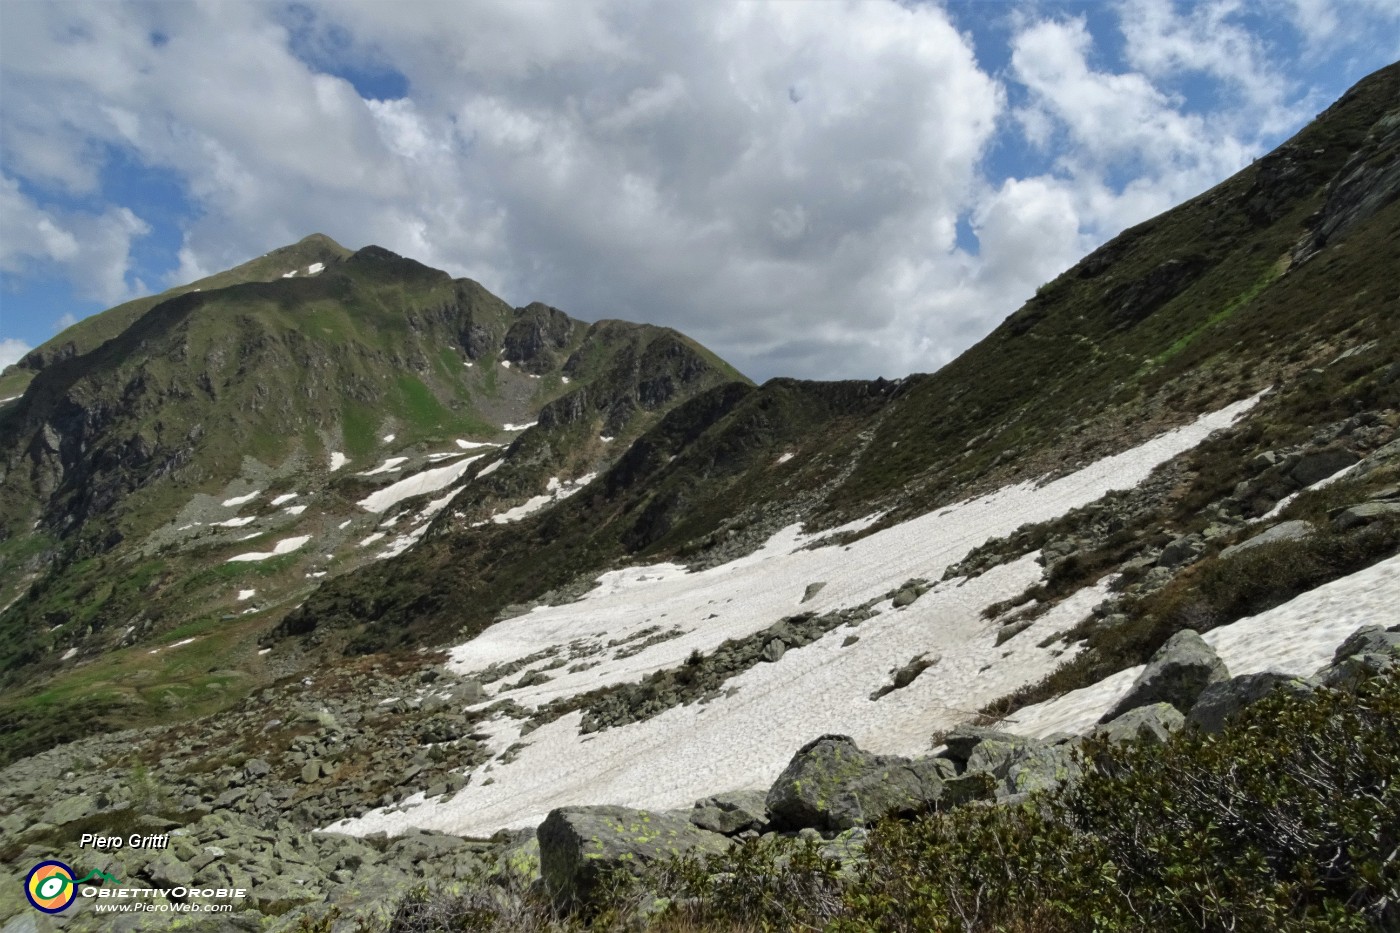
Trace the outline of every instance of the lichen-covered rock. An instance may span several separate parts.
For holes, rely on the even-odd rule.
[[[1066,744],[1037,746],[1029,748],[1009,766],[1004,786],[1007,795],[1025,794],[1054,789],[1077,782],[1083,773],[1080,763],[1075,760],[1073,746]]]
[[[1171,704],[1181,711],[1188,711],[1205,688],[1210,684],[1228,679],[1228,670],[1212,648],[1193,630],[1187,629],[1175,634],[1157,651],[1129,690],[1101,719],[1100,723],[1107,723],[1136,708],[1164,702]]]
[[[1187,721],[1199,729],[1208,733],[1217,733],[1223,730],[1227,720],[1246,707],[1264,698],[1278,688],[1297,693],[1308,693],[1311,688],[1293,676],[1275,671],[1264,671],[1234,677],[1227,680],[1208,685],[1197,700],[1187,717]]]
[[[729,836],[751,829],[759,829],[767,823],[766,794],[760,791],[738,791],[705,798],[695,803],[693,810],[687,814],[690,821],[701,829]]]
[[[994,736],[988,736],[974,747],[968,757],[966,764],[966,772],[987,772],[998,779],[1004,779],[1008,774],[1012,764],[1038,744],[1032,740],[1004,733]]]
[[[946,747],[945,757],[953,762],[960,769],[965,768],[976,746],[987,739],[996,739],[1006,741],[1013,741],[1020,738],[1009,733],[986,727],[964,723],[957,726],[942,739]]]
[[[870,824],[885,816],[918,813],[941,801],[947,762],[935,758],[909,759],[896,756],[880,756],[863,751],[847,736],[825,735],[801,748],[767,793],[766,803],[773,828],[783,831],[806,829],[837,831]]]
[[[616,869],[638,874],[649,863],[685,853],[705,854],[722,852],[730,846],[727,837],[695,827],[684,815],[631,809],[617,806],[581,806],[554,809],[537,829],[541,872],[546,891],[558,906],[584,910],[593,904],[601,882]]]
[[[1136,741],[1164,744],[1172,734],[1180,730],[1185,722],[1185,717],[1172,703],[1160,702],[1145,706],[1136,707],[1097,727],[1092,734],[1095,738],[1104,738],[1113,743]]]
[[[1337,689],[1352,689],[1361,681],[1377,672],[1400,669],[1400,625],[1385,629],[1378,625],[1369,625],[1359,629],[1346,639],[1335,651],[1332,663],[1321,668],[1312,679],[1324,686]]]

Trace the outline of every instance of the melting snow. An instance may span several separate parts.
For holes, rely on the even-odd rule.
[[[197,638],[191,637],[176,642],[169,645],[151,649],[149,653],[153,655],[158,653],[163,650],[180,647],[194,642]]]
[[[464,474],[470,464],[485,455],[480,453],[448,466],[422,471],[375,492],[358,503],[362,508],[372,512],[381,513],[404,499],[438,490],[452,484]]]
[[[261,489],[242,496],[233,497],[222,502],[223,507],[236,507],[251,501],[261,494]]]
[[[211,527],[226,527],[233,528],[245,526],[256,520],[255,517],[250,516],[246,517],[237,517],[218,522],[211,523]]]
[[[294,516],[299,515],[308,509],[306,505],[297,505],[293,506],[290,506],[284,509],[286,513]]]
[[[407,462],[408,457],[395,457],[387,459],[383,464],[373,469],[355,474],[362,476],[371,476],[396,471],[402,463]]]
[[[720,789],[767,787],[800,745],[825,732],[846,733],[872,752],[927,754],[930,733],[966,720],[982,705],[1046,674],[1064,659],[1056,649],[1038,647],[1049,636],[1072,626],[1106,595],[1106,583],[1074,594],[1002,646],[995,646],[996,626],[980,617],[984,607],[1023,590],[1042,576],[1032,554],[976,577],[942,582],[909,607],[885,610],[856,628],[861,640],[845,648],[846,625],[803,648],[789,650],[778,663],[761,663],[725,684],[737,690],[710,703],[673,708],[649,720],[580,738],[578,710],[534,731],[513,763],[494,763],[493,785],[471,784],[449,801],[430,800],[408,814],[374,811],[334,827],[357,834],[415,826],[469,834],[536,825],[553,806],[610,803],[657,809],[679,807]],[[843,546],[827,545],[791,526],[779,532],[759,551],[725,565],[692,574],[672,565],[636,567],[604,574],[597,587],[576,603],[542,608],[497,624],[451,651],[450,667],[464,675],[577,641],[598,650],[599,667],[569,674],[565,668],[546,683],[510,691],[511,698],[528,708],[613,683],[637,681],[651,671],[679,666],[693,650],[712,651],[725,639],[752,634],[795,612],[809,582],[828,583],[804,608],[820,613],[873,601],[913,576],[934,579],[977,544],[1141,483],[1155,466],[1192,447],[1248,410],[1257,396],[1044,485],[1023,483],[922,516]],[[889,681],[889,672],[925,652],[942,660],[908,687],[871,702],[868,694]],[[606,643],[655,625],[677,629],[682,635],[620,660]],[[518,721],[500,721],[489,744],[497,754],[520,732]]]
[[[467,450],[487,447],[492,448],[500,447],[502,445],[488,442],[477,442],[460,439],[456,439],[455,443],[460,449]]]
[[[790,452],[785,452],[777,458],[776,463],[778,464],[782,464],[787,462],[793,458],[794,454]]]
[[[608,443],[612,442],[615,438],[613,436],[602,435],[601,434],[599,438],[601,442]]]
[[[498,524],[512,523],[538,511],[553,502],[571,496],[597,476],[595,472],[561,484],[559,477],[552,477],[548,480],[546,493],[532,497],[522,504],[492,516],[490,520]]]
[[[0,400],[0,404],[5,404],[9,402],[17,400],[22,396],[17,395],[16,396],[8,397]]]
[[[78,647],[71,647],[65,651],[60,660],[68,660],[75,656],[78,652]],[[2,401],[8,401],[7,399]]]
[[[366,547],[382,539],[386,536],[385,533],[376,531],[360,541],[358,545],[360,547]]]
[[[395,439],[397,434],[391,433],[383,436],[382,441],[385,443],[392,443]]]
[[[1400,555],[1349,576],[1311,590],[1278,607],[1205,633],[1202,638],[1215,649],[1233,676],[1271,670],[1307,677],[1330,662],[1338,645],[1364,624],[1394,624],[1395,606],[1400,605]],[[1089,729],[1132,684],[1144,668],[1139,666],[1115,674],[1096,684],[1021,710],[1008,723],[1009,730],[1031,736],[1043,736],[1058,731],[1080,732]]]
[[[330,455],[330,471],[336,471],[350,462],[348,457],[343,453],[339,451],[332,451]]]
[[[562,376],[561,379],[562,384],[566,385],[570,384],[570,378],[566,376]]]
[[[343,530],[351,524],[352,520],[347,519],[341,523],[337,526],[338,530]]]
[[[316,262],[307,267],[307,275],[314,275],[320,273],[324,268],[324,264],[320,262]]]
[[[278,541],[271,552],[252,552],[241,554],[228,558],[226,562],[236,562],[259,561],[294,552],[300,548],[312,538],[308,535],[289,538]]]
[[[277,496],[271,500],[271,505],[275,507],[283,504],[298,496],[298,492],[292,492]]]
[[[283,274],[282,277],[285,278],[290,278],[296,276],[297,270],[294,269],[290,271]]]
[[[237,597],[237,601],[245,601],[256,595],[256,589],[242,589],[238,591]]]
[[[501,367],[509,369],[512,365],[509,360],[502,360],[500,363]]]
[[[523,431],[537,425],[538,421],[521,424],[516,424],[508,423],[504,424],[502,430],[510,432],[514,432]]]
[[[505,461],[502,459],[497,459],[485,467],[477,474],[477,478],[480,478],[490,474],[502,466]]]

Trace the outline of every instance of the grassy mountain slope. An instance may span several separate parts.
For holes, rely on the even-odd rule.
[[[248,626],[276,621],[325,577],[356,570],[405,528],[426,522],[428,492],[441,496],[441,483],[406,498],[382,492],[407,476],[460,466],[448,488],[492,468],[460,507],[487,515],[545,491],[551,478],[595,473],[673,406],[700,391],[742,377],[694,342],[668,329],[610,321],[587,325],[543,304],[513,309],[473,281],[452,277],[374,246],[335,259],[325,238],[312,238],[173,295],[113,309],[59,344],[86,352],[38,353],[24,396],[0,410],[0,508],[0,668],[7,684],[31,683],[29,702],[87,701],[128,676],[122,661],[106,655],[180,634],[244,647],[218,669],[262,670]],[[197,693],[214,680],[170,672],[123,701],[148,702],[173,681]],[[289,261],[323,256],[324,269],[287,278],[279,272]]]

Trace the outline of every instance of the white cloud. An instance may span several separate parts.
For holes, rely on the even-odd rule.
[[[21,191],[16,179],[0,175],[0,270],[13,275],[20,275],[32,264],[62,267],[79,296],[113,304],[128,299],[143,288],[140,282],[128,281],[132,240],[149,233],[149,226],[126,207],[112,207],[99,214],[45,211]]]
[[[817,377],[898,375],[943,364],[1096,242],[1213,184],[1260,152],[1263,139],[1313,102],[1280,78],[1279,51],[1249,30],[1256,6],[1222,0],[1182,7],[1164,0],[1127,0],[1121,5],[1122,61],[1111,67],[1084,20],[1038,20],[1042,6],[1008,17],[1012,61],[995,77],[980,68],[969,43],[938,5],[883,2],[673,4],[530,2],[459,5],[348,0],[309,6],[82,3],[13,5],[0,44],[6,86],[4,164],[31,189],[94,194],[111,147],[179,182],[196,211],[183,222],[176,278],[195,279],[319,230],[353,247],[373,242],[483,283],[517,305],[539,298],[584,318],[622,317],[678,326],[759,378],[780,373]],[[145,232],[139,204],[78,215],[23,198],[5,225],[0,261],[8,272],[42,263],[67,270],[89,295],[126,296],[131,242]],[[405,75],[409,95],[399,100],[363,100],[348,81],[324,72],[350,66]],[[1035,168],[987,179],[983,160],[994,144],[1049,153]],[[1208,81],[1226,105],[1190,108],[1181,91],[1187,81]],[[957,246],[958,217],[967,220],[981,245],[975,256]]]
[[[12,338],[0,338],[0,370],[16,362],[33,348],[21,340]]]

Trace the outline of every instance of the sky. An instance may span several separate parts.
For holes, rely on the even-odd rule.
[[[0,366],[80,319],[122,301],[202,277],[319,231],[354,249],[373,243],[482,284],[515,306],[542,300],[582,319],[621,318],[677,327],[754,377],[867,378],[936,370],[987,333],[1044,283],[1117,233],[1207,189],[1279,144],[1368,73],[1400,58],[1400,4],[1390,0],[1103,0],[1096,2],[802,0],[678,2],[538,0],[133,3],[0,1]]]

